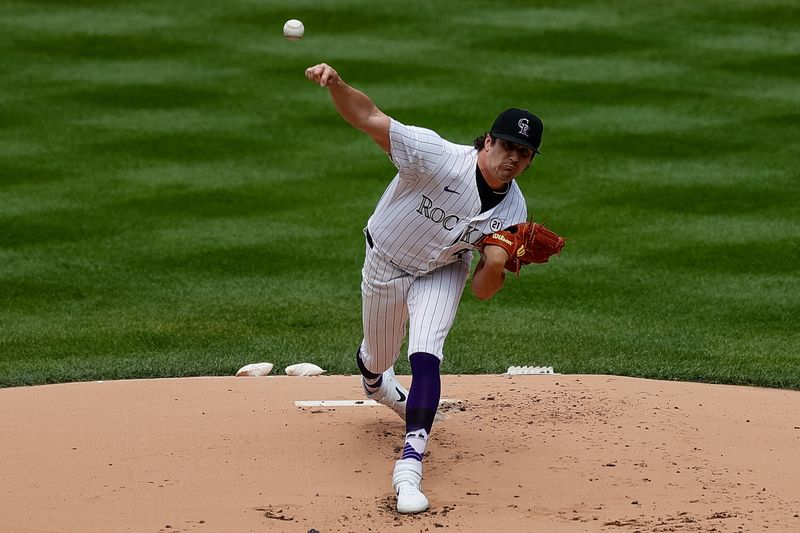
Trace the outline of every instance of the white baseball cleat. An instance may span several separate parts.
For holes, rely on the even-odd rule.
[[[374,393],[368,393],[362,376],[362,382],[367,398],[371,399],[394,410],[404,421],[406,417],[406,407],[408,395],[408,391],[396,380],[393,368],[391,367],[382,374],[383,378],[380,387]]]
[[[393,474],[393,485],[397,498],[397,512],[405,514],[413,514],[422,512],[428,509],[429,505],[428,499],[421,491],[422,463],[414,459],[403,459],[396,462]]]

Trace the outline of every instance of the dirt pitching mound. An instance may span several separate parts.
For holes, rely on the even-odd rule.
[[[295,400],[362,400],[360,380],[354,376],[165,379],[66,384],[0,390],[0,531],[7,532],[227,532],[266,531],[285,532],[445,531],[656,531],[800,531],[800,392],[792,391],[645,380],[606,376],[443,376],[443,397],[457,400],[442,407],[443,419],[435,424],[424,465],[423,487],[432,508],[421,515],[405,516],[395,513],[390,473],[404,441],[404,424],[391,410],[379,405],[296,407]],[[408,386],[409,376],[398,378]]]

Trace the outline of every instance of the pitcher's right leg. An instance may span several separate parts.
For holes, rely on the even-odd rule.
[[[408,392],[395,378],[393,365],[397,358],[405,334],[408,312],[406,299],[413,277],[390,263],[367,247],[364,267],[362,271],[362,317],[364,337],[357,353],[357,365],[363,377],[363,385],[367,397],[391,408],[405,420],[405,408]]]
[[[367,398],[375,401],[392,409],[404,420],[406,419],[406,406],[409,393],[396,379],[392,366],[381,374],[375,374],[367,370],[360,356],[360,349],[356,356],[356,361],[362,376],[362,384]]]

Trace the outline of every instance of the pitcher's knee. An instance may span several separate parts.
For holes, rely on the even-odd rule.
[[[374,365],[368,365],[368,363],[363,360],[362,355],[362,351],[360,347],[356,350],[356,361],[360,374],[370,380],[377,379],[382,373],[382,371],[372,371],[369,367],[375,368]],[[371,360],[367,362],[372,362]]]

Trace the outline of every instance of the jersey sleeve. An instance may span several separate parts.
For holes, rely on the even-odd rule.
[[[436,132],[423,128],[405,125],[392,118],[390,126],[390,158],[397,168],[401,178],[416,181],[428,176],[435,174],[443,158],[445,142]]]

